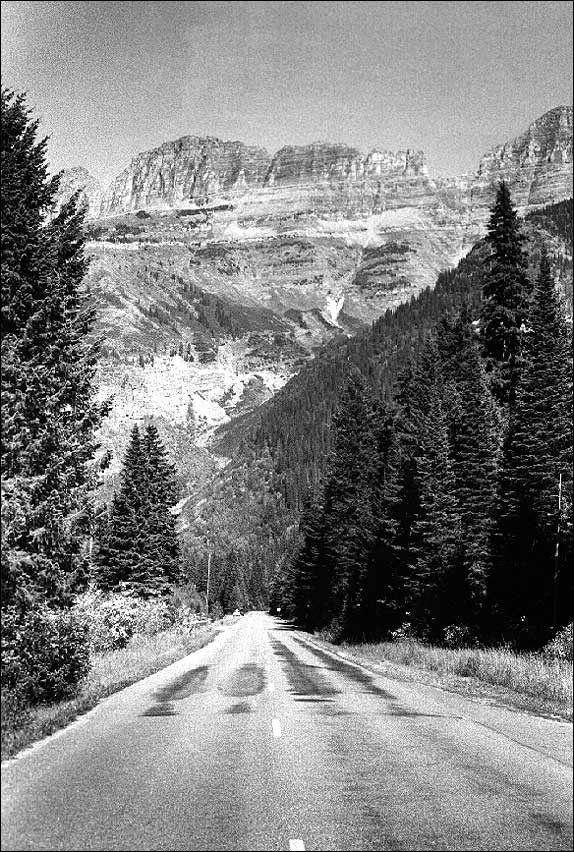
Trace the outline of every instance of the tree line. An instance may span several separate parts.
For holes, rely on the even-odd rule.
[[[333,418],[332,446],[324,479],[307,497],[300,524],[300,547],[284,572],[277,577],[272,600],[310,630],[328,629],[335,638],[382,638],[407,625],[412,634],[438,642],[451,635],[467,641],[516,641],[528,647],[540,645],[552,628],[571,620],[572,494],[572,379],[571,334],[564,317],[564,307],[543,248],[534,285],[530,283],[522,233],[506,184],[501,184],[491,213],[480,301],[469,299],[462,309],[445,314],[434,330],[428,330],[389,394],[381,393],[380,382],[348,360],[343,392]]]

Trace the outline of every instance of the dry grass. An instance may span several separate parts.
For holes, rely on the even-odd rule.
[[[94,707],[101,699],[128,686],[157,671],[205,645],[215,637],[216,631],[212,625],[204,625],[189,631],[177,628],[150,636],[135,635],[125,648],[94,655],[90,672],[79,688],[76,696],[68,700],[30,708],[11,717],[9,713],[3,714],[2,735],[2,760],[7,759],[34,742],[67,725],[79,715]]]
[[[566,660],[549,658],[539,654],[514,652],[506,648],[476,648],[450,649],[426,645],[410,639],[391,642],[340,646],[344,654],[370,665],[391,664],[434,674],[433,681],[447,683],[452,686],[465,679],[502,688],[524,699],[518,702],[522,707],[556,713],[568,719],[572,719],[573,697],[573,664]]]

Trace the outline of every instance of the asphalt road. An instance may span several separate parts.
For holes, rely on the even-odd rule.
[[[572,848],[572,726],[471,700],[427,686],[384,679],[323,651],[281,622],[261,613],[251,613],[216,638],[212,644],[108,699],[71,726],[2,766],[2,849],[11,850],[529,850],[559,850]]]

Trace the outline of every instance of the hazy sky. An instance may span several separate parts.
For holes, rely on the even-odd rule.
[[[572,5],[567,2],[260,2],[23,2],[2,2],[2,85],[28,92],[28,101],[40,118],[42,132],[50,135],[49,158],[54,169],[81,164],[105,181],[125,166],[134,154],[183,135],[210,135],[260,145],[273,152],[285,144],[301,144],[318,140],[347,142],[361,148],[423,148],[433,173],[454,174],[475,169],[482,152],[524,131],[530,122],[552,107],[572,103]]]

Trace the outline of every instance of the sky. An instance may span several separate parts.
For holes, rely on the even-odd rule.
[[[26,93],[43,132],[50,137],[48,157],[53,170],[82,164],[105,184],[138,153],[184,135],[212,136],[262,146],[273,152],[287,144],[304,144],[319,140],[351,144],[362,150],[424,149],[431,174],[459,174],[475,170],[483,152],[523,132],[532,121],[554,106],[572,104],[572,6],[571,2],[356,2],[231,2],[34,2],[3,0],[1,7],[2,85]]]

